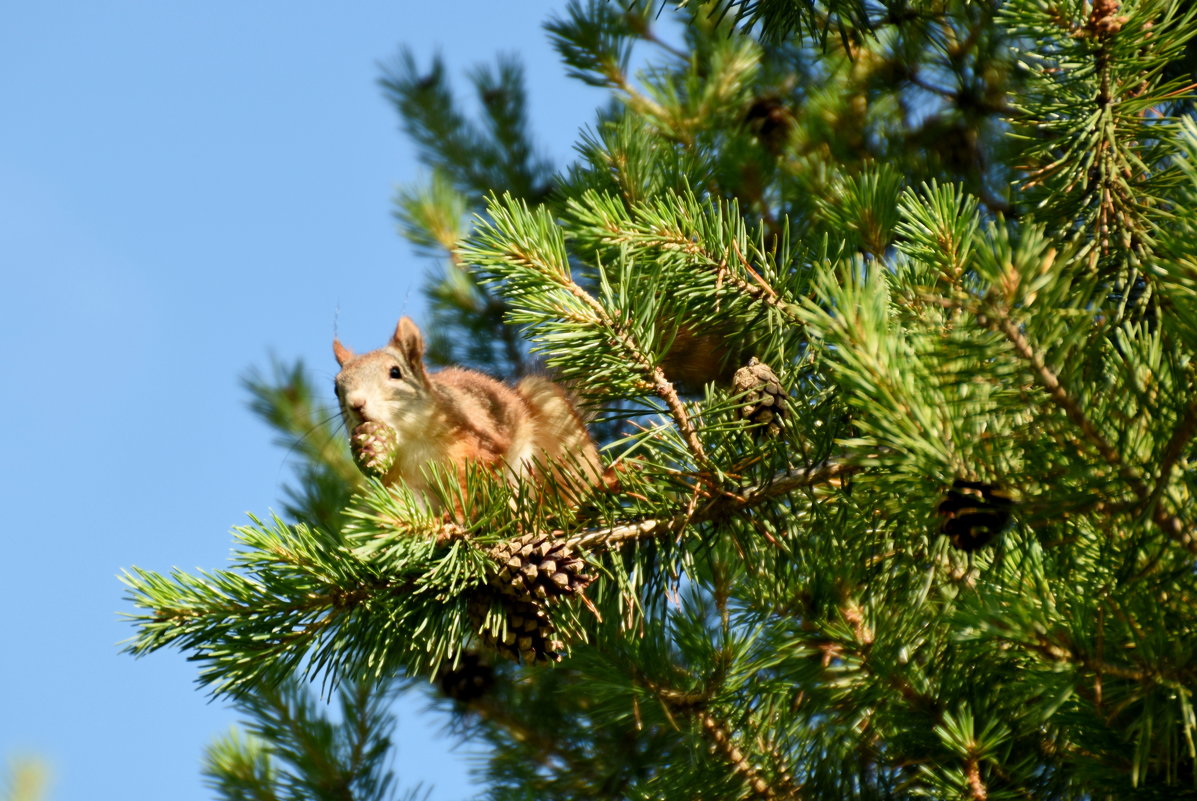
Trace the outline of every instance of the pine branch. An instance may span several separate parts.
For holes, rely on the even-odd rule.
[[[290,680],[277,687],[262,687],[253,695],[243,696],[236,705],[247,718],[248,737],[235,733],[213,743],[207,750],[205,771],[211,786],[229,801],[288,801],[391,801],[400,798],[392,789],[394,777],[385,767],[395,720],[384,708],[391,695],[385,684],[345,682],[338,694],[339,712],[336,722],[305,688]],[[401,796],[414,801],[419,792],[416,787]]]
[[[699,10],[698,14],[708,14],[712,19],[741,27],[744,31],[759,28],[765,37],[774,40],[783,40],[792,35],[808,37],[825,46],[829,32],[834,29],[844,41],[873,28],[869,18],[870,7],[859,0],[826,0],[819,2],[812,0],[747,0],[741,3],[730,0],[719,1]],[[680,0],[679,6],[689,5],[687,0]]]
[[[436,588],[425,575],[435,572],[427,560],[436,548],[433,540],[408,539],[408,572],[388,572],[355,556],[339,538],[302,525],[288,526],[276,518],[269,527],[252,518],[254,525],[236,529],[243,546],[233,562],[241,571],[202,572],[194,576],[176,570],[168,576],[135,568],[122,576],[134,604],[146,612],[130,616],[139,629],[125,650],[139,656],[173,644],[207,663],[199,678],[217,694],[241,695],[263,685],[276,684],[299,669],[306,675],[323,673],[333,681],[364,671],[380,676],[409,660],[421,659],[424,651],[390,639],[386,630],[409,614],[447,614]],[[450,617],[443,630],[447,640],[462,638],[462,623]]]
[[[1123,282],[1132,283],[1141,263],[1154,246],[1157,229],[1152,219],[1165,209],[1161,189],[1174,180],[1174,139],[1158,135],[1163,108],[1192,89],[1161,78],[1162,70],[1193,33],[1194,9],[1181,11],[1170,3],[1129,4],[1125,10],[1119,0],[1056,7],[1020,0],[1003,6],[1001,16],[1014,35],[1026,41],[1021,53],[1032,79],[1015,120],[1025,145],[1026,178],[1022,189],[1040,192],[1040,213],[1057,219],[1090,251],[1090,265],[1096,267],[1101,258],[1114,263]]]
[[[716,305],[725,299],[724,286],[736,290],[739,296],[764,304],[780,313],[792,325],[801,325],[797,304],[790,290],[780,290],[761,274],[777,275],[788,267],[788,237],[781,237],[770,260],[764,246],[750,245],[747,231],[736,204],[701,203],[690,191],[685,190],[646,202],[634,203],[625,209],[622,204],[592,191],[566,203],[566,214],[580,226],[577,236],[580,249],[602,248],[611,259],[625,247],[657,264],[668,265],[671,272],[691,278],[696,269],[712,278]],[[746,254],[749,248],[762,264],[756,267]]]
[[[696,691],[680,691],[651,680],[647,676],[637,673],[633,675],[633,682],[650,692],[665,708],[668,714],[691,718],[699,723],[702,733],[711,742],[711,750],[723,757],[732,770],[751,790],[757,797],[771,801],[778,799],[801,799],[802,795],[789,779],[787,771],[780,771],[778,787],[769,782],[735,743],[733,731],[710,711],[710,705],[718,689],[720,682],[719,678],[708,681],[704,687]]]
[[[619,324],[596,299],[584,290],[570,277],[565,277],[562,284],[571,294],[589,308],[595,320],[610,333],[621,348],[625,356],[630,359],[652,389],[665,402],[697,463],[706,467],[709,463],[700,440],[687,412],[671,382],[667,378],[663,370],[653,362],[625,326]]]
[[[1097,428],[1057,376],[1034,349],[1015,323],[1003,310],[990,305],[987,310],[977,312],[977,323],[1001,333],[1011,343],[1018,355],[1030,364],[1037,378],[1052,399],[1080,431],[1082,435],[1105,461],[1117,470],[1146,509],[1156,495],[1147,485],[1139,468],[1126,462],[1119,450],[1113,446]],[[1170,514],[1157,504],[1152,511],[1152,520],[1166,535],[1191,552],[1197,553],[1197,537],[1188,529],[1178,516]]]
[[[589,336],[625,371],[636,375],[635,386],[655,393],[664,401],[698,465],[708,465],[707,457],[687,412],[672,385],[633,331],[628,317],[618,317],[574,280],[558,229],[544,208],[530,211],[525,204],[506,194],[501,200],[493,199],[489,213],[491,219],[480,224],[475,244],[462,246],[462,256],[488,271],[490,282],[503,282],[505,295],[520,298],[521,307],[515,311],[530,322],[564,325],[576,336],[579,327],[590,328]]]
[[[732,513],[749,509],[768,501],[799,490],[833,483],[842,476],[850,475],[860,470],[859,466],[846,462],[829,461],[810,468],[782,471],[765,484],[740,490],[734,493],[725,491],[709,497],[706,503],[686,512],[669,517],[654,517],[580,532],[567,536],[566,541],[570,547],[585,550],[601,548],[609,549],[634,541],[672,536],[692,524],[720,518]]]
[[[607,87],[619,85],[619,79],[626,71],[636,33],[646,31],[647,23],[641,10],[631,7],[624,11],[608,3],[592,0],[584,5],[577,0],[571,0],[566,6],[564,15],[551,18],[544,26],[549,35],[550,41],[569,69],[568,75],[592,86]]]
[[[512,59],[501,59],[494,70],[479,68],[471,77],[483,111],[479,125],[467,118],[459,109],[440,59],[434,59],[428,71],[422,73],[411,53],[405,49],[379,83],[400,114],[407,132],[416,142],[423,162],[451,177],[460,191],[479,201],[494,187],[501,186],[514,195],[540,203],[550,190],[543,180],[551,171],[550,164],[538,156],[527,132],[526,97],[521,65]]]
[[[1189,443],[1197,433],[1197,402],[1190,402],[1186,406],[1163,451],[1158,470],[1158,479],[1146,504],[1147,508],[1156,508],[1168,486],[1177,463]]]
[[[1136,470],[1124,465],[1121,453],[1103,435],[1089,419],[1079,405],[1063,386],[1057,375],[1048,367],[1040,354],[1036,352],[1011,318],[1000,309],[995,309],[992,313],[986,312],[978,313],[977,320],[979,324],[997,331],[1007,338],[1021,358],[1030,363],[1036,376],[1054,402],[1061,408],[1105,461],[1120,470],[1126,479],[1142,490]]]
[[[302,665],[306,675],[324,671],[334,680],[367,668],[377,673],[411,658],[433,670],[447,655],[458,651],[468,632],[461,602],[451,608],[445,602],[482,578],[462,571],[473,560],[471,571],[496,570],[484,553],[462,543],[460,526],[450,523],[412,538],[410,520],[393,518],[402,537],[385,541],[372,538],[363,546],[376,555],[368,563],[335,540],[322,540],[306,527],[286,527],[277,519],[273,528],[242,528],[241,534],[249,549],[238,560],[252,572],[249,577],[227,571],[190,576],[177,570],[171,577],[136,569],[124,576],[135,604],[150,611],[134,618],[141,629],[127,650],[140,655],[170,645],[181,647],[209,664],[200,677],[219,694],[238,694],[267,682],[277,682]],[[749,508],[785,494],[829,482],[859,469],[846,463],[826,463],[809,469],[780,472],[768,484],[711,497],[704,505],[669,518],[655,518],[582,532],[564,538],[568,548],[611,550],[633,540],[671,536],[688,525]],[[435,641],[425,645],[393,641],[389,634],[398,620],[419,620],[435,608],[445,620]],[[371,518],[377,526],[397,512],[397,506]],[[390,508],[390,495],[380,501]]]
[[[794,787],[776,788],[770,784],[744,755],[740,748],[736,745],[729,729],[705,709],[699,709],[693,713],[715,749],[731,765],[733,769],[746,783],[757,797],[769,801],[780,799],[800,799],[804,797]]]

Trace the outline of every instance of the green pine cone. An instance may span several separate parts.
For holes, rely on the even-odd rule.
[[[367,476],[384,477],[395,463],[398,449],[398,440],[396,431],[385,423],[373,422],[365,422],[355,428],[350,437],[351,452],[356,463]]]

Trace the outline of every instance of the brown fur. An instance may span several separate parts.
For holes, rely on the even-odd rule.
[[[335,381],[345,424],[351,430],[364,422],[384,422],[397,432],[400,448],[394,465],[384,478],[386,484],[403,483],[427,499],[427,469],[433,465],[453,470],[462,483],[471,464],[501,473],[513,484],[522,476],[540,491],[549,479],[567,501],[578,502],[587,490],[604,482],[605,475],[594,443],[564,391],[546,378],[526,377],[514,389],[480,372],[454,367],[430,375],[423,366],[423,337],[409,318],[401,318],[390,342],[380,349],[356,356],[336,340],[332,347],[341,369]]]

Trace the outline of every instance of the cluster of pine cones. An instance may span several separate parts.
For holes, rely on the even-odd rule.
[[[530,663],[560,661],[564,645],[557,637],[556,629],[546,611],[547,604],[581,593],[594,578],[584,573],[585,562],[571,550],[565,542],[544,534],[533,533],[522,536],[494,547],[489,554],[501,567],[488,584],[474,592],[469,601],[469,612],[485,644],[507,656]],[[499,625],[493,625],[494,617],[487,614],[498,610]]]

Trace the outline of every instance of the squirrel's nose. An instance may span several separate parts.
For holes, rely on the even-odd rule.
[[[361,394],[354,393],[349,395],[346,399],[347,404],[352,411],[364,416],[364,411],[367,401],[366,397]]]

